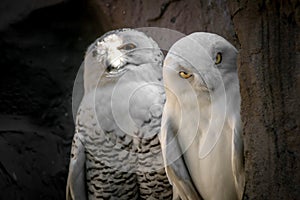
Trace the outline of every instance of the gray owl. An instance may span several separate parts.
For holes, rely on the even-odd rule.
[[[84,94],[77,113],[76,120],[75,134],[73,139],[67,186],[67,199],[166,199],[172,199],[172,187],[169,182],[164,169],[160,143],[158,136],[160,132],[160,128],[162,113],[162,108],[165,101],[164,90],[162,86],[162,69],[163,55],[156,42],[141,32],[130,29],[121,29],[106,33],[89,46],[83,63],[84,73]]]

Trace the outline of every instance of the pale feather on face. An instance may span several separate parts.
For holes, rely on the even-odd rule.
[[[130,29],[122,29],[120,30],[112,31],[107,33],[98,39],[88,48],[83,65],[84,69],[84,83],[85,93],[89,93],[94,89],[105,85],[114,84],[125,74],[133,79],[148,80],[147,78],[152,77],[150,74],[154,73],[161,78],[161,74],[157,74],[156,68],[161,68],[163,59],[163,55],[155,41],[154,41],[144,33]]]
[[[97,41],[93,47],[93,52],[94,56],[101,67],[107,72],[105,76],[112,77],[117,77],[123,74],[128,70],[133,67],[140,66],[144,64],[155,63],[159,65],[162,65],[163,56],[157,44],[150,38],[143,33],[133,30],[126,30],[124,31],[116,32],[112,33]]]
[[[97,54],[97,59],[99,62],[103,62],[105,58],[107,62],[114,68],[118,69],[123,66],[126,62],[126,60],[124,56],[124,53],[119,50],[118,47],[120,47],[123,43],[123,42],[122,38],[121,38],[115,34],[113,34],[108,36],[101,42],[98,41],[96,45]]]

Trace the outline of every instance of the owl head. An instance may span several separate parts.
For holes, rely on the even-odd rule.
[[[133,77],[131,78],[146,78],[142,75],[149,73],[153,68],[162,67],[163,55],[156,42],[151,38],[142,32],[132,29],[125,28],[127,29],[120,29],[108,32],[91,44],[86,53],[83,65],[84,65],[84,85],[85,93],[89,92],[97,87],[106,85],[107,84],[115,83],[126,73],[131,73]]]

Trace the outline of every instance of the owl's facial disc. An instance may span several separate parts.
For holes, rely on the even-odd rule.
[[[211,91],[209,90],[213,90],[207,84],[207,83],[204,78],[204,75],[199,72],[200,71],[196,72],[196,70],[188,64],[184,65],[179,65],[178,70],[177,68],[178,75],[180,78],[179,82],[180,81],[188,81],[192,86],[196,90],[199,92],[203,92],[206,93]]]
[[[132,43],[127,43],[121,45],[116,48],[110,50],[110,56],[108,56],[108,58],[106,62],[106,72],[108,73],[107,76],[117,76],[121,75],[125,72],[127,71],[126,66],[130,64],[133,65],[133,63],[130,63],[127,55],[130,51],[133,51],[136,47],[136,45]]]
[[[104,76],[109,77],[117,77],[121,76],[129,70],[133,70],[133,71],[144,64],[157,62],[158,64],[160,58],[161,58],[157,49],[159,49],[156,43],[146,36],[145,34],[133,31],[121,31],[107,36],[103,39],[97,42],[95,46],[95,55],[97,56],[97,60],[101,65],[101,67],[105,72]]]
[[[132,65],[136,65],[135,63],[131,62],[130,61],[130,60],[126,54],[126,52],[124,52],[122,56],[119,57],[112,61],[108,60],[106,62],[106,70],[107,76],[111,77],[114,76],[119,76],[125,73],[128,69],[126,66]]]
[[[189,84],[196,90],[200,93],[202,92],[206,93],[210,91],[211,89],[207,84],[207,83],[204,78],[206,74],[202,74],[201,71],[197,70],[191,63],[180,57],[176,55],[171,55],[173,54],[169,53],[164,61],[165,76],[169,76],[172,77],[172,82],[181,83],[185,82]]]

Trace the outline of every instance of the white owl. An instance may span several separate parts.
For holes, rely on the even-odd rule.
[[[164,62],[163,75],[166,92],[166,102],[163,114],[161,138],[167,173],[172,183],[177,189],[182,199],[200,199],[200,196],[206,200],[233,200],[242,198],[244,183],[243,150],[243,144],[241,132],[239,84],[238,80],[236,62],[237,50],[225,39],[215,34],[199,32],[183,37],[173,45],[167,55]]]

